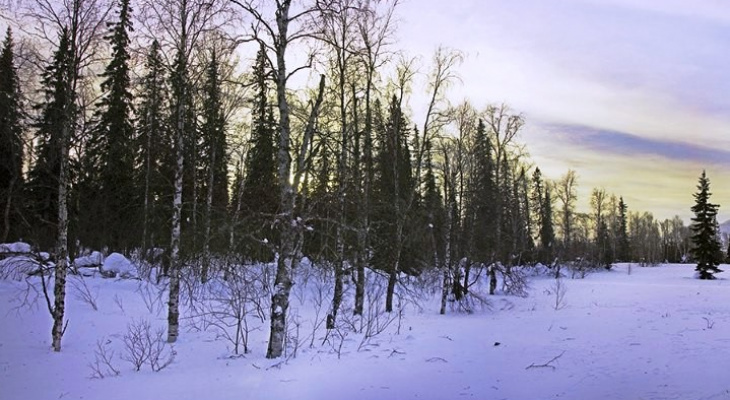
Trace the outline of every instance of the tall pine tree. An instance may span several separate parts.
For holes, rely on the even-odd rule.
[[[39,249],[50,250],[56,242],[57,226],[59,207],[59,177],[61,173],[63,134],[61,127],[72,125],[72,121],[66,120],[76,114],[74,109],[69,110],[75,103],[73,94],[68,84],[69,75],[73,73],[73,63],[68,30],[64,29],[61,33],[58,47],[53,56],[53,61],[44,72],[42,81],[44,96],[43,102],[39,104],[39,119],[33,124],[36,129],[35,161],[30,169],[27,187],[28,207],[33,228],[28,237]]]
[[[630,261],[630,247],[628,229],[627,205],[622,197],[620,197],[618,208],[619,208],[619,226],[617,235],[618,247],[617,255],[619,261],[627,262]]]
[[[4,242],[9,239],[16,240],[22,234],[20,229],[22,200],[23,176],[22,172],[24,151],[22,134],[23,106],[21,100],[20,86],[17,71],[15,65],[14,44],[11,29],[8,28],[0,56],[0,216],[0,242]]]
[[[693,223],[691,227],[692,233],[691,239],[693,244],[691,252],[697,265],[696,270],[699,274],[699,279],[715,279],[714,274],[723,271],[716,267],[722,262],[717,255],[720,253],[720,244],[717,238],[717,222],[716,217],[719,206],[710,202],[710,181],[703,169],[697,188],[698,192],[694,194],[695,204],[691,209],[696,216],[692,219]]]
[[[552,206],[551,189],[550,185],[546,185],[544,198],[541,204],[541,221],[540,234],[541,260],[543,263],[550,264],[553,262],[555,237],[554,231]]]
[[[499,195],[495,180],[494,152],[484,122],[480,119],[477,127],[474,152],[474,158],[476,165],[472,185],[471,198],[468,202],[475,215],[472,226],[467,226],[465,230],[474,237],[470,257],[479,262],[488,263],[495,261],[497,247],[496,238],[497,228],[496,224],[499,211],[495,199]]]
[[[135,182],[137,197],[137,207],[141,210],[142,248],[167,247],[170,237],[170,227],[168,221],[172,219],[171,206],[172,202],[175,158],[174,143],[167,113],[167,97],[166,75],[159,42],[153,40],[146,58],[145,67],[146,72],[142,80],[139,96],[142,100],[136,110],[137,127],[134,146],[137,150],[135,166],[136,175]]]
[[[90,181],[82,187],[90,192],[80,194],[87,201],[86,210],[95,209],[98,213],[92,220],[87,219],[88,225],[79,230],[88,234],[84,241],[97,247],[108,246],[110,251],[122,251],[137,243],[138,211],[135,206],[134,195],[135,191],[134,176],[135,151],[133,146],[134,128],[132,121],[133,110],[129,64],[129,32],[133,31],[129,0],[119,0],[118,21],[109,25],[109,34],[104,38],[111,43],[112,57],[103,74],[101,86],[103,94],[98,106],[98,121],[92,134],[86,156],[91,158],[93,171],[86,176]]]
[[[280,192],[278,183],[277,161],[278,145],[277,128],[273,113],[268,102],[268,78],[265,52],[262,47],[257,55],[253,73],[253,83],[255,90],[252,130],[250,140],[251,145],[245,166],[245,176],[242,194],[242,205],[243,215],[247,216],[245,228],[251,236],[244,240],[244,250],[251,259],[263,261],[271,260],[271,251],[260,241],[275,241],[275,231],[272,225],[278,208]]]
[[[202,281],[207,280],[210,252],[223,250],[225,244],[222,227],[227,219],[228,197],[228,161],[225,128],[225,119],[223,113],[221,99],[221,85],[219,73],[219,63],[214,50],[206,72],[205,97],[203,103],[203,113],[204,121],[201,128],[202,147],[204,151],[205,177],[205,191],[206,195],[204,211],[203,260]],[[216,227],[215,231],[211,232],[212,226]]]

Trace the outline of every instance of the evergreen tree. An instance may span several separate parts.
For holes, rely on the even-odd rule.
[[[626,262],[630,261],[630,248],[627,215],[627,206],[622,196],[619,201],[619,230],[617,235],[618,245],[618,260]]]
[[[243,215],[249,216],[245,229],[250,235],[244,242],[244,250],[253,260],[266,261],[271,260],[272,256],[271,252],[267,246],[261,242],[265,239],[271,242],[276,241],[273,225],[275,215],[278,209],[280,195],[277,158],[278,148],[277,125],[271,108],[268,102],[268,93],[266,60],[265,49],[261,48],[257,55],[253,73],[253,83],[255,90],[252,129],[250,140],[251,145],[245,166],[246,173],[243,186],[242,203]],[[250,237],[259,238],[253,241]]]
[[[441,266],[445,256],[444,252],[445,248],[444,244],[445,234],[445,208],[437,185],[432,156],[431,141],[427,139],[425,146],[425,168],[424,183],[423,208],[429,233],[426,238],[426,244],[425,248],[431,249],[428,255],[433,257],[433,266],[437,268]]]
[[[495,200],[498,195],[495,180],[495,162],[492,147],[483,121],[479,120],[475,138],[474,157],[476,164],[472,186],[473,197],[468,201],[470,208],[474,209],[475,215],[471,226],[465,226],[465,234],[470,233],[474,237],[471,241],[473,242],[471,258],[480,262],[489,263],[493,261],[497,251],[496,234],[497,229],[496,225],[497,219],[497,204]]]
[[[145,67],[146,72],[142,80],[139,97],[141,101],[136,111],[137,128],[134,146],[137,150],[135,165],[135,182],[137,197],[135,201],[141,212],[142,236],[142,248],[166,247],[170,238],[170,228],[168,222],[172,216],[170,206],[172,202],[175,158],[174,143],[168,123],[169,117],[166,112],[167,96],[166,76],[159,41],[153,40],[146,58]]]
[[[15,65],[14,44],[11,29],[8,28],[0,56],[0,215],[2,215],[0,225],[0,242],[5,242],[10,238],[15,241],[22,234],[20,229],[22,200],[23,176],[22,172],[24,151],[23,150],[23,129],[22,125],[23,111],[19,81]]]
[[[96,247],[108,246],[111,252],[125,250],[135,243],[138,212],[135,206],[134,195],[135,191],[134,176],[135,151],[133,146],[134,130],[132,119],[133,112],[129,63],[129,32],[133,31],[129,0],[119,0],[118,21],[109,25],[109,34],[104,38],[111,43],[112,57],[102,76],[101,88],[103,95],[98,105],[98,122],[93,130],[86,156],[91,158],[92,171],[88,172],[87,179],[91,180],[82,186],[90,193],[80,193],[86,199],[85,214],[96,207],[98,214],[79,230],[87,235],[83,241]]]
[[[71,125],[73,121],[66,121],[75,114],[74,105],[74,94],[67,83],[69,75],[73,74],[72,67],[73,62],[70,46],[68,29],[64,29],[60,36],[59,45],[53,56],[53,61],[44,72],[42,81],[44,96],[43,102],[38,106],[40,110],[38,119],[34,124],[36,135],[35,161],[30,170],[27,188],[31,223],[33,229],[29,237],[40,249],[51,249],[56,242],[57,223],[59,212],[59,177],[61,173],[63,134],[62,127]]]
[[[401,271],[410,274],[419,274],[412,252],[405,248],[405,238],[410,235],[405,223],[413,221],[408,215],[410,206],[409,201],[414,198],[415,182],[411,166],[411,159],[408,139],[410,132],[406,118],[401,109],[398,100],[394,96],[391,102],[387,121],[378,127],[377,138],[378,143],[376,161],[377,175],[374,184],[374,223],[373,266],[395,276]]]
[[[541,261],[548,264],[553,263],[555,237],[554,232],[552,212],[552,205],[551,190],[550,186],[546,186],[544,198],[541,204],[541,222],[540,237],[541,257]]]
[[[204,122],[201,128],[202,147],[205,154],[205,190],[206,196],[204,214],[204,255],[202,277],[204,282],[207,278],[207,271],[210,251],[222,251],[225,243],[223,236],[217,234],[221,229],[211,233],[211,226],[220,227],[226,222],[228,203],[228,161],[224,118],[221,101],[221,84],[219,74],[219,64],[215,51],[213,51],[206,75],[205,94],[203,109]]]
[[[606,221],[602,219],[598,224],[596,240],[596,260],[599,266],[600,266],[610,270],[612,261],[610,242],[609,231]]]
[[[716,217],[719,206],[709,202],[711,196],[709,179],[703,169],[697,188],[698,192],[693,195],[697,203],[691,208],[696,217],[692,218],[693,223],[691,227],[693,248],[691,252],[697,264],[696,270],[699,274],[699,279],[714,279],[714,274],[723,271],[716,267],[722,262],[718,257],[720,250],[720,244],[717,238],[717,222]]]

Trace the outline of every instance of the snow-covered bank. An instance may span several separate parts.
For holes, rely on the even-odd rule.
[[[265,322],[250,333],[250,354],[232,358],[232,347],[213,331],[184,330],[174,349],[176,356],[172,365],[158,373],[145,367],[138,373],[122,358],[122,338],[129,323],[146,318],[154,328],[165,328],[164,296],[156,306],[153,287],[142,281],[90,278],[85,280],[92,293],[97,293],[98,312],[70,289],[68,309],[69,326],[60,355],[49,349],[51,320],[42,303],[33,308],[15,309],[26,283],[1,281],[0,290],[3,322],[0,326],[0,398],[5,399],[248,399],[552,399],[730,399],[730,382],[726,379],[730,364],[730,280],[702,281],[692,279],[692,265],[668,265],[652,268],[633,267],[631,276],[623,264],[611,271],[595,273],[582,280],[563,279],[565,293],[561,307],[556,307],[555,280],[545,277],[533,277],[528,298],[491,296],[492,310],[469,314],[438,315],[437,299],[422,302],[423,312],[408,308],[402,318],[363,346],[363,335],[342,333],[342,347],[339,355],[332,335],[324,345],[324,326],[316,333],[313,347],[309,348],[314,299],[322,288],[314,278],[302,287],[301,299],[292,297],[292,311],[298,314],[300,344],[296,355],[285,363],[264,359],[268,329]],[[104,379],[90,379],[98,339],[116,351],[113,362],[122,374]],[[320,313],[327,313],[329,298]]]

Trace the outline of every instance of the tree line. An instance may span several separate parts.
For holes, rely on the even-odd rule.
[[[28,7],[12,10],[20,21],[33,21],[35,28],[23,29],[20,52],[9,28],[0,54],[0,203],[3,213],[0,241],[25,240],[40,250],[53,250],[57,263],[56,290],[64,288],[65,261],[90,249],[121,252],[161,265],[170,280],[169,342],[178,335],[180,270],[191,266],[203,282],[218,271],[246,263],[277,261],[268,357],[281,356],[292,273],[304,256],[333,269],[336,284],[328,323],[335,324],[347,276],[355,283],[355,314],[363,314],[366,268],[389,276],[386,311],[392,310],[394,289],[401,275],[417,275],[430,268],[444,271],[444,291],[468,291],[474,265],[515,266],[539,262],[551,266],[578,260],[608,269],[616,261],[684,261],[690,250],[690,232],[680,218],[657,222],[650,213],[631,212],[624,199],[599,188],[592,190],[589,213],[576,212],[578,175],[572,170],[557,180],[545,179],[518,138],[526,119],[502,103],[479,108],[466,101],[456,106],[448,101],[448,88],[455,83],[462,56],[456,49],[438,48],[425,69],[396,46],[398,0],[326,0],[265,2],[238,0],[115,0],[75,0],[61,4],[35,0]],[[427,111],[420,122],[406,111],[417,74],[426,75]],[[289,81],[304,70],[317,70],[321,75],[312,86],[295,91]],[[40,80],[20,80],[18,65],[37,70]],[[63,292],[57,307],[58,351],[63,320]],[[247,62],[237,58],[239,47],[257,55]]]

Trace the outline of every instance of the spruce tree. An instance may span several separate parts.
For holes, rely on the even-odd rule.
[[[547,264],[551,264],[553,262],[555,237],[554,232],[552,212],[551,186],[546,185],[544,198],[541,205],[541,225],[540,233],[541,261]]]
[[[98,106],[97,117],[98,121],[92,133],[86,156],[95,161],[92,165],[93,171],[86,177],[92,181],[83,186],[91,193],[81,193],[87,200],[87,209],[92,209],[94,205],[98,205],[96,218],[90,221],[88,226],[82,228],[80,232],[91,233],[85,240],[96,247],[107,246],[110,251],[121,251],[136,244],[138,220],[138,211],[135,206],[134,168],[135,154],[133,146],[134,130],[132,119],[133,112],[129,63],[129,32],[133,31],[129,0],[118,0],[118,22],[109,23],[109,33],[105,38],[111,44],[112,56],[102,75],[101,89],[103,94]]]
[[[170,228],[168,222],[172,216],[171,210],[175,162],[174,143],[168,122],[167,107],[167,92],[165,68],[162,58],[159,41],[154,40],[149,49],[145,64],[145,74],[142,79],[139,97],[141,101],[136,110],[136,119],[137,123],[134,147],[137,149],[135,167],[136,205],[141,210],[142,248],[166,247],[170,238]]]
[[[692,219],[693,223],[691,227],[692,234],[691,238],[693,246],[691,252],[694,258],[697,263],[696,270],[699,274],[699,279],[715,279],[714,274],[723,271],[716,267],[722,262],[718,257],[720,250],[720,244],[717,238],[717,222],[716,217],[719,206],[710,202],[710,182],[703,169],[697,188],[698,192],[694,194],[695,204],[691,209],[696,216]]]
[[[228,173],[227,169],[228,161],[224,118],[221,101],[221,84],[219,74],[219,63],[214,50],[206,72],[205,93],[203,112],[204,122],[201,129],[202,148],[204,152],[205,187],[204,230],[202,281],[207,280],[208,266],[211,251],[221,251],[225,243],[222,236],[217,234],[220,230],[211,231],[212,226],[218,227],[223,225],[226,221],[228,202]]]
[[[424,248],[430,249],[428,256],[433,256],[433,267],[437,268],[441,267],[445,255],[444,251],[445,227],[445,210],[442,198],[438,188],[434,171],[434,166],[431,141],[428,138],[425,144],[425,167],[423,203],[423,208],[428,228],[428,235],[426,235],[426,242]]]
[[[619,261],[627,262],[630,261],[630,247],[628,230],[627,211],[627,206],[622,196],[619,201],[619,230],[617,235],[618,245],[618,257]]]
[[[59,177],[61,173],[63,134],[63,127],[73,123],[66,119],[74,115],[74,95],[67,83],[72,70],[72,58],[68,30],[64,29],[61,33],[58,47],[53,56],[53,61],[44,71],[42,83],[44,99],[39,105],[39,118],[34,124],[36,131],[35,161],[30,169],[27,188],[28,207],[33,228],[29,238],[39,249],[50,250],[56,242],[59,207]]]
[[[495,179],[495,163],[492,146],[488,136],[484,122],[479,120],[475,138],[474,157],[476,164],[472,187],[472,197],[469,201],[470,207],[474,209],[475,214],[473,227],[468,227],[464,230],[474,236],[471,256],[477,261],[487,263],[493,262],[497,247],[496,238],[496,224],[499,211],[495,200],[498,195]]]
[[[278,183],[277,160],[278,146],[277,127],[272,110],[269,105],[268,98],[269,93],[265,51],[262,47],[257,55],[253,73],[253,83],[255,90],[252,130],[250,140],[251,145],[245,166],[245,175],[242,198],[243,214],[249,216],[245,228],[251,236],[259,240],[245,239],[244,249],[253,260],[266,261],[271,260],[272,254],[266,245],[261,242],[265,239],[270,242],[276,241],[275,234],[273,227],[274,216],[278,210],[280,191]]]
[[[408,138],[410,131],[406,118],[401,109],[398,100],[394,96],[391,102],[387,121],[379,126],[377,135],[378,145],[376,159],[377,176],[374,183],[374,201],[375,215],[373,219],[374,229],[374,241],[373,266],[394,275],[401,271],[411,274],[418,274],[415,264],[411,258],[412,254],[403,248],[404,240],[408,234],[404,223],[412,220],[405,215],[408,210],[408,202],[414,195],[410,192],[415,190],[411,164],[410,151],[408,147]]]
[[[22,200],[23,176],[22,172],[23,162],[23,105],[21,101],[20,85],[15,65],[14,44],[11,29],[8,28],[0,56],[0,216],[0,243],[9,239],[16,240],[22,234],[20,229]]]

